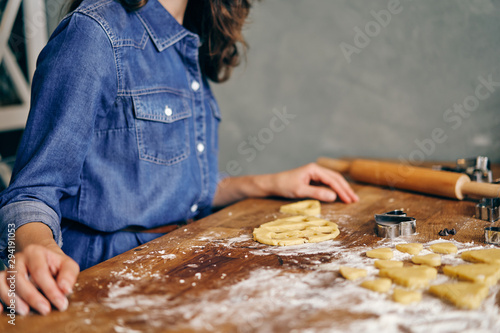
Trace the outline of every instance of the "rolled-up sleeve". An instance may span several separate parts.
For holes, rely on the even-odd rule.
[[[113,48],[110,38],[103,27],[91,17],[77,13],[66,18],[56,30],[39,57],[32,87],[31,107],[23,138],[20,144],[10,186],[0,194],[0,258],[4,258],[7,244],[8,225],[14,224],[16,229],[29,222],[41,222],[49,226],[57,243],[61,246],[62,242],[60,222],[62,217],[60,202],[66,198],[78,196],[81,184],[81,176],[84,163],[92,142],[96,118],[104,116],[114,102],[117,92],[117,74]],[[77,216],[76,211],[72,216]]]

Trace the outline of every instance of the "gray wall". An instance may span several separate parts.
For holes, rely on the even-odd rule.
[[[422,160],[454,160],[460,157],[485,155],[500,163],[500,1],[483,0],[401,1],[399,6],[391,7],[396,0],[267,0],[255,5],[245,34],[250,45],[246,64],[238,68],[229,82],[212,86],[220,104],[223,119],[220,131],[220,167],[231,174],[275,172],[314,161],[320,154],[335,157],[350,156],[403,159],[418,162]],[[393,12],[389,22],[381,26],[370,12],[388,11],[388,6]],[[275,116],[284,111],[295,116],[285,127]],[[356,27],[362,30],[369,29],[369,44],[354,31]],[[491,93],[481,82],[481,77],[488,81],[488,76],[499,85],[490,87]],[[344,55],[342,48],[358,47],[349,58]],[[458,109],[465,104],[461,114]]]

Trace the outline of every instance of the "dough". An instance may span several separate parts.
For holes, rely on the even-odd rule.
[[[382,293],[388,292],[390,288],[392,283],[390,279],[386,278],[379,278],[372,280],[365,281],[360,285],[363,287],[370,290]]]
[[[261,243],[271,245],[279,245],[283,246],[325,241],[336,238],[340,234],[337,224],[320,218],[309,216],[293,216],[286,218],[280,219],[263,224],[259,227],[254,229],[253,234],[255,240]]]
[[[420,256],[415,256],[412,258],[412,262],[416,264],[422,264],[430,266],[440,266],[441,264],[441,256],[438,254],[429,254]]]
[[[374,266],[379,269],[386,268],[399,267],[403,267],[403,262],[399,261],[389,260],[377,260],[374,262]]]
[[[500,249],[496,248],[490,249],[474,250],[462,252],[461,259],[471,262],[479,262],[496,264],[500,264]]]
[[[483,300],[488,294],[488,287],[482,283],[460,282],[455,283],[448,283],[430,286],[429,290],[431,293],[445,300],[449,301],[458,307],[469,309],[477,309]]]
[[[389,248],[380,248],[372,250],[366,252],[366,256],[370,258],[381,259],[391,259],[393,256],[393,251]]]
[[[446,254],[452,254],[457,253],[458,249],[457,248],[453,243],[447,242],[442,242],[440,243],[433,244],[429,247],[433,252],[437,253]]]
[[[346,279],[351,280],[355,280],[367,276],[367,271],[364,269],[355,268],[346,266],[340,266],[340,272],[342,276]]]
[[[280,208],[280,212],[282,213],[311,216],[316,216],[320,215],[321,211],[320,202],[317,200],[305,200],[299,202],[283,205]]]
[[[399,251],[407,253],[414,255],[418,254],[423,248],[423,245],[419,243],[408,243],[406,244],[400,244],[396,245],[396,249]]]
[[[496,264],[462,264],[464,265],[452,266],[444,266],[443,271],[444,274],[451,277],[478,283],[483,283],[489,286],[492,286],[496,284],[500,278],[500,265]]]
[[[393,282],[408,288],[413,289],[423,288],[429,285],[429,280],[436,278],[437,274],[437,269],[427,266],[413,266],[409,267],[404,267],[388,268],[380,269],[379,276],[391,278]]]
[[[420,302],[422,298],[422,293],[417,291],[412,291],[406,290],[399,288],[395,288],[393,292],[393,300],[396,302],[404,304],[408,304],[414,302]]]

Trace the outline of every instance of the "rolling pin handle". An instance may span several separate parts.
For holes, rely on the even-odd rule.
[[[343,160],[334,159],[325,157],[319,157],[317,160],[317,164],[326,168],[345,174],[349,172],[351,164],[351,162]]]

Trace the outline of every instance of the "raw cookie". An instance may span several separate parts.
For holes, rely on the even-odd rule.
[[[422,298],[422,293],[417,291],[412,291],[406,290],[399,288],[395,288],[393,292],[393,300],[396,302],[404,304],[408,304],[414,302],[420,302]]]
[[[458,249],[457,248],[453,243],[447,242],[440,242],[442,243],[438,243],[430,245],[429,249],[436,253],[447,254],[452,254],[457,253]]]
[[[461,259],[472,262],[479,262],[496,264],[500,264],[500,249],[496,248],[486,249],[466,251],[461,254]]]
[[[407,243],[405,244],[397,244],[396,247],[397,250],[402,252],[407,253],[414,255],[418,254],[423,248],[423,245],[419,243]]]
[[[426,255],[419,256],[415,256],[412,258],[412,262],[416,264],[422,264],[435,267],[441,265],[441,256],[438,254],[428,254]]]
[[[368,272],[364,269],[356,268],[345,266],[340,266],[340,272],[342,276],[346,279],[351,280],[355,280],[359,278],[366,277]]]
[[[374,266],[379,269],[386,268],[399,267],[403,267],[403,262],[399,261],[391,260],[377,260],[374,262]]]
[[[500,278],[500,265],[496,264],[462,264],[464,265],[452,266],[443,266],[443,273],[448,276],[465,280],[478,283],[483,283],[489,286],[492,286],[496,284]]]
[[[361,284],[361,286],[367,289],[381,293],[385,293],[385,292],[389,291],[390,288],[392,283],[390,279],[386,278],[379,278],[377,279],[365,281]]]
[[[339,234],[338,226],[334,223],[320,218],[309,216],[294,216],[286,218],[280,219],[263,224],[259,227],[254,229],[253,234],[254,239],[261,243],[271,245],[279,245],[283,246],[325,241],[336,238]]]
[[[321,211],[320,202],[317,200],[305,200],[294,203],[283,205],[279,208],[281,213],[294,214],[310,216],[316,216],[320,215]]]
[[[477,309],[483,300],[488,294],[488,287],[481,283],[458,282],[456,283],[448,283],[436,285],[432,285],[429,289],[431,293],[445,300],[449,301],[458,307],[469,309]]]
[[[437,274],[437,269],[427,266],[412,266],[410,267],[404,267],[388,268],[380,269],[379,276],[391,278],[393,282],[408,288],[412,289],[416,289],[425,287],[429,285],[429,280],[436,278]]]
[[[389,248],[380,248],[372,250],[366,252],[366,256],[370,258],[381,259],[391,259],[393,256],[393,251]]]

